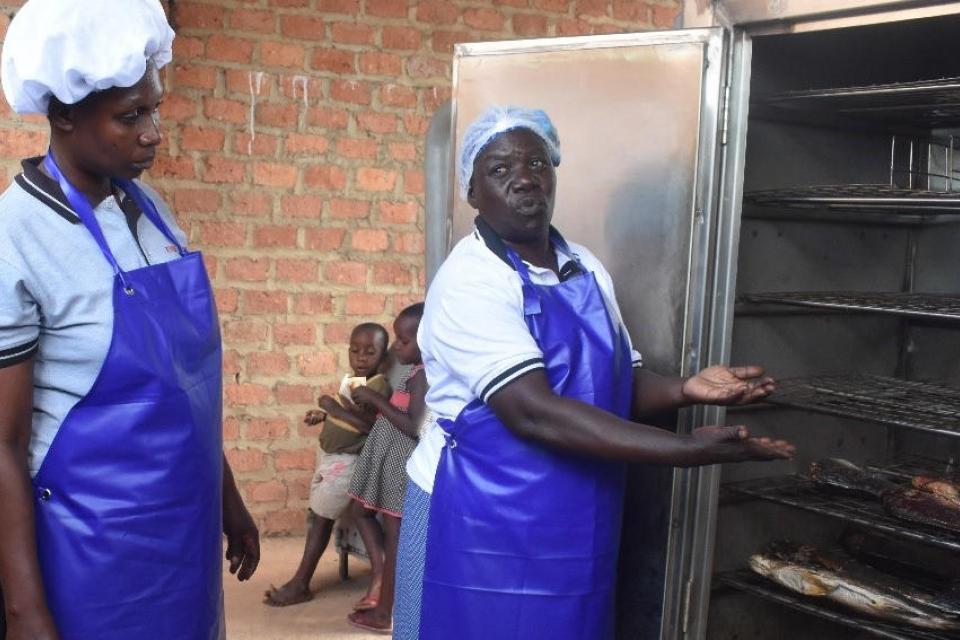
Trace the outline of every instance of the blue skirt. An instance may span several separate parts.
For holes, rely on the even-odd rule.
[[[422,601],[425,555],[431,495],[422,490],[414,481],[408,481],[404,502],[398,551],[396,581],[393,640],[418,640]]]

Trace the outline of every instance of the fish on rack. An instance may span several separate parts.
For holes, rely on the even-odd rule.
[[[812,597],[823,598],[839,605],[875,618],[906,624],[919,628],[953,632],[960,632],[960,608],[949,596],[914,586],[859,563],[845,554],[824,552],[812,546],[777,540],[763,552],[752,555],[748,561],[752,571],[797,593]]]

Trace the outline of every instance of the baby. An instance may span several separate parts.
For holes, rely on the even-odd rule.
[[[265,593],[264,602],[272,606],[286,606],[307,601],[313,597],[308,586],[318,562],[328,544],[335,521],[351,501],[347,493],[359,453],[376,418],[377,410],[368,404],[356,404],[349,397],[324,395],[319,400],[320,409],[310,410],[305,417],[306,424],[324,423],[319,438],[321,450],[310,489],[308,517],[308,528],[303,556],[294,576],[281,587],[272,587]],[[354,378],[347,381],[347,387],[360,385],[385,398],[390,396],[390,386],[379,370],[386,356],[389,336],[385,328],[377,323],[363,323],[354,328],[350,336],[349,362]]]

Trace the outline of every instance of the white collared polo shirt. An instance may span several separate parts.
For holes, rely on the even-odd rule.
[[[424,314],[419,326],[418,340],[429,386],[426,397],[430,417],[425,425],[418,445],[407,464],[408,475],[424,491],[432,493],[434,478],[444,443],[444,434],[436,419],[454,420],[469,403],[478,398],[484,402],[505,386],[532,371],[544,368],[543,355],[524,320],[522,281],[495,242],[486,240],[480,230],[475,231],[459,241],[438,271],[427,293]],[[561,275],[577,273],[575,256],[586,271],[593,272],[615,321],[621,318],[611,277],[596,257],[582,246],[569,242],[570,256],[557,249]],[[555,285],[562,281],[553,271],[527,264],[534,284]],[[642,367],[642,356],[631,348],[633,367]]]
[[[70,409],[90,390],[106,357],[113,331],[112,293],[115,274],[94,239],[71,208],[57,183],[40,171],[38,157],[23,161],[23,171],[0,197],[0,369],[34,357],[33,419],[29,463],[31,475],[36,475],[56,433]],[[114,196],[106,198],[93,212],[121,269],[131,270],[176,259],[179,255],[176,247],[141,213],[132,199],[124,196],[119,204]],[[174,222],[171,212],[153,190],[138,182],[179,241],[186,245],[186,236]]]

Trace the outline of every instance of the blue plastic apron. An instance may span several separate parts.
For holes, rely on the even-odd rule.
[[[62,640],[214,640],[220,637],[222,593],[221,533],[222,529],[221,354],[219,327],[210,285],[200,254],[181,247],[148,198],[132,181],[115,181],[180,251],[182,258],[126,272],[121,270],[108,246],[87,199],[62,175],[49,153],[44,163],[114,269],[112,342],[102,368],[89,393],[67,414],[34,481],[37,545],[48,603]]]
[[[469,404],[455,420],[440,423],[448,435],[434,483],[428,528],[420,638],[424,640],[606,640],[614,635],[613,605],[626,465],[549,450],[540,444],[519,439],[499,421],[490,408],[478,400]],[[624,417],[629,415],[632,390],[631,358],[619,322],[612,319],[593,273],[586,272],[554,286],[532,284],[527,267],[512,250],[507,254],[523,281],[525,323],[543,352],[548,380],[556,394],[584,402]],[[570,254],[559,234],[552,234],[553,243]]]

